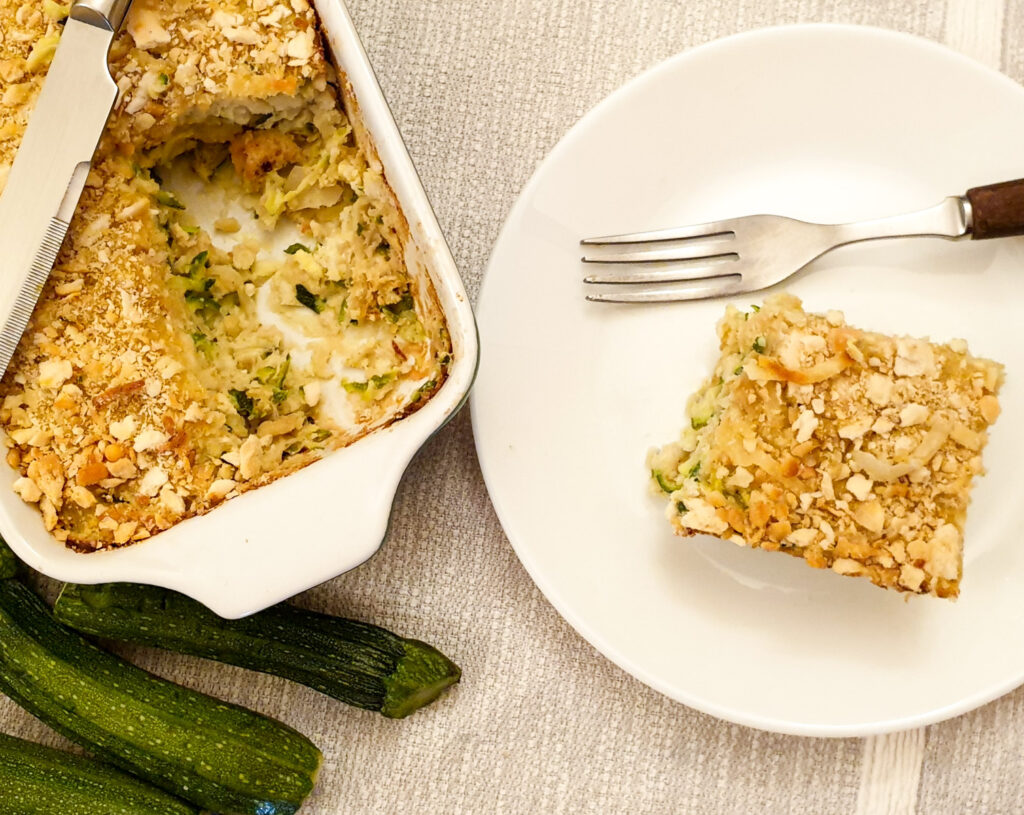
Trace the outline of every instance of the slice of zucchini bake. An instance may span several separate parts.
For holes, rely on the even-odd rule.
[[[999,415],[997,396],[1004,374],[1000,364],[971,356],[963,339],[942,346],[919,339],[886,336],[849,327],[838,310],[822,315],[805,313],[798,298],[779,293],[747,313],[730,306],[719,326],[721,354],[714,373],[688,403],[689,422],[678,441],[648,454],[653,486],[669,497],[668,517],[678,535],[710,534],[744,546],[784,552],[844,575],[866,577],[881,588],[956,598],[962,571],[963,530],[972,479],[982,472],[982,452],[989,427]]]
[[[88,550],[139,541],[249,489],[264,485],[419,408],[444,381],[452,347],[429,275],[407,262],[408,227],[388,185],[346,80],[325,57],[314,9],[307,0],[137,0],[111,54],[112,72],[121,92],[62,253],[0,389],[0,417],[9,464],[22,474],[13,486],[24,500],[39,505],[46,528],[71,547]],[[67,3],[0,0],[0,189],[13,158],[59,38]]]

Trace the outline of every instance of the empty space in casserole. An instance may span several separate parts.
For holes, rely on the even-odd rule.
[[[444,381],[452,347],[429,278],[409,272],[404,259],[410,233],[373,149],[340,97],[341,78],[324,57],[312,7],[305,3],[161,3],[137,1],[110,58],[121,93],[64,249],[0,391],[8,462],[22,473],[14,487],[25,500],[39,505],[44,522],[57,538],[85,550],[138,541],[253,487],[268,483],[419,408]],[[6,99],[14,98],[10,77],[20,78],[17,104],[4,109],[1,161],[9,165],[48,61],[31,55],[59,35],[62,6],[26,13],[5,1],[0,12],[14,34],[0,44]]]
[[[942,345],[916,338],[887,336],[852,328],[838,310],[822,315],[805,313],[797,297],[774,295],[748,313],[730,306],[719,326],[721,354],[714,373],[688,403],[688,423],[679,440],[649,454],[648,462],[656,491],[670,496],[667,513],[677,535],[711,534],[742,545],[802,556],[812,566],[867,579],[887,589],[956,597],[962,572],[963,531],[972,480],[982,472],[981,453],[987,439],[987,428],[998,417],[1002,365],[970,355],[963,339]]]

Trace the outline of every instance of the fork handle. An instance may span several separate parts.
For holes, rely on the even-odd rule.
[[[966,196],[971,206],[972,214],[972,239],[984,239],[1024,235],[1024,178],[973,188],[967,191]]]

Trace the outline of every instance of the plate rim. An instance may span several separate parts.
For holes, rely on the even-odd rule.
[[[734,724],[785,735],[820,738],[864,737],[899,732],[941,722],[968,713],[1024,685],[1024,669],[1010,678],[951,703],[922,713],[851,724],[821,724],[802,722],[730,708],[676,688],[623,655],[620,650],[575,613],[507,527],[504,505],[491,488],[493,463],[484,450],[478,423],[480,392],[476,387],[470,395],[470,413],[475,450],[489,498],[508,542],[533,582],[562,618],[595,650],[622,670],[668,698],[700,712]],[[567,153],[593,117],[657,76],[672,71],[689,60],[748,41],[799,33],[844,33],[896,41],[910,47],[929,50],[1010,87],[1024,95],[1024,87],[1005,74],[938,41],[914,34],[875,26],[843,23],[798,23],[761,27],[717,38],[683,50],[648,67],[602,98],[571,125],[535,168],[507,214],[490,253],[475,302],[479,320],[489,279],[493,279],[496,254],[508,237],[511,225],[521,217],[546,171]],[[481,352],[485,355],[484,339],[481,331]]]

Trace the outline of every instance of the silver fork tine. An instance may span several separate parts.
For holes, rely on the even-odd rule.
[[[728,235],[734,233],[734,221],[730,220],[718,221],[659,230],[589,238],[581,240],[581,245],[610,245],[657,242],[698,238],[708,238]]]
[[[740,275],[740,271],[734,264],[740,259],[736,253],[706,258],[707,262],[682,261],[677,263],[665,262],[641,266],[635,263],[621,268],[615,268],[586,276],[584,282],[590,284],[616,284],[674,282],[710,279]]]
[[[654,247],[632,251],[622,251],[621,247],[631,248],[634,244],[618,244],[602,245],[594,251],[583,256],[582,261],[586,263],[636,263],[704,259],[736,255],[733,235],[707,239],[689,240],[684,243],[662,247]]]
[[[658,285],[646,288],[640,287],[625,289],[620,288],[586,294],[586,300],[594,302],[635,303],[653,303],[696,300],[730,295],[745,291],[741,276],[733,275],[731,279],[701,280],[674,286]]]

